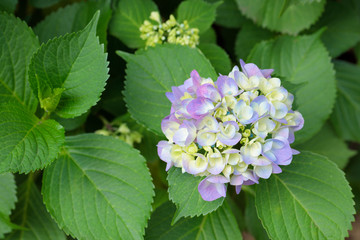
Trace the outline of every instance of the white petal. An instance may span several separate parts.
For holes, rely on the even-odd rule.
[[[271,165],[261,166],[254,166],[254,171],[256,175],[262,178],[267,179],[271,176],[272,170],[272,165],[270,164]]]

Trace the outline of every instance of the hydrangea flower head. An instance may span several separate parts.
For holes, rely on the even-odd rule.
[[[194,47],[199,44],[199,30],[196,28],[190,28],[188,23],[186,20],[182,23],[178,23],[173,15],[170,15],[170,18],[166,22],[162,23],[159,12],[153,11],[155,12],[151,12],[150,20],[145,20],[140,28],[141,36],[140,34],[141,39],[145,40],[146,47],[150,46],[154,46],[157,44],[162,44],[166,42],[175,44],[186,45],[192,47]]]
[[[198,187],[199,193],[205,201],[212,201],[221,197],[225,197],[227,185],[234,185],[238,194],[243,185],[259,184],[259,178],[267,179],[273,174],[281,173],[280,165],[290,165],[293,155],[300,153],[291,148],[290,144],[294,142],[294,132],[300,130],[304,124],[304,120],[300,112],[291,110],[294,96],[283,87],[280,79],[271,77],[272,69],[260,69],[253,63],[246,64],[240,59],[241,71],[236,65],[227,76],[221,74],[215,82],[209,78],[202,78],[196,70],[192,71],[189,78],[180,86],[175,86],[166,95],[172,104],[170,115],[164,118],[161,124],[162,130],[169,141],[159,141],[158,146],[159,158],[167,163],[166,171],[174,166],[182,169],[182,171],[197,176],[206,176],[200,183]]]

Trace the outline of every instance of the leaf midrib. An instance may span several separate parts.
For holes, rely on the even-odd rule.
[[[5,81],[0,78],[0,82],[15,98],[24,106],[26,106],[24,102],[16,95],[14,90],[13,92],[12,90],[5,82]],[[16,78],[14,66],[14,63],[12,55],[10,51],[9,50],[9,55],[8,55],[10,59],[12,72],[14,83],[15,86]],[[7,46],[7,50],[11,49],[9,43],[8,39],[4,33],[2,30],[2,32],[4,37],[6,41],[5,41]],[[25,90],[25,85],[24,87],[24,92]]]
[[[70,154],[68,150],[64,148],[63,150],[65,150],[60,154],[65,155],[66,155],[68,159],[70,159],[83,174],[93,186],[97,192],[99,192],[104,199],[111,208],[115,214],[123,223],[123,224],[130,234],[130,235],[134,237],[132,233],[129,228],[129,227],[126,223],[126,222],[118,213],[115,209],[111,202],[109,200],[97,186],[93,181],[87,174],[80,166]],[[139,233],[139,232],[133,229],[135,232]],[[106,229],[105,229],[107,234],[108,236],[108,233]],[[142,235],[141,232],[140,235]]]
[[[285,188],[290,194],[297,203],[301,206],[308,216],[317,228],[320,233],[325,237],[326,237],[325,233],[322,230],[318,225],[317,223],[312,217],[309,213],[308,211],[303,205],[300,201],[300,200],[296,198],[296,197],[293,193],[288,187],[286,184],[279,176],[275,175],[274,176]]]
[[[12,149],[6,157],[7,160],[10,155],[11,155],[14,150],[15,149],[22,143],[23,143],[29,134],[38,126],[41,126],[38,124],[42,122],[41,121],[40,119],[38,122],[33,123],[33,126],[27,131],[25,135]],[[13,159],[12,158],[9,165],[11,165],[13,163]],[[22,158],[22,162],[24,159],[25,158]]]

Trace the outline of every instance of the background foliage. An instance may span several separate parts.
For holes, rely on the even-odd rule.
[[[2,0],[0,6],[0,239],[235,239],[309,239],[343,239],[348,236],[360,204],[360,76],[360,3],[356,0],[276,0],[272,1],[252,0],[174,0],[87,0]],[[240,196],[229,190],[226,199],[221,198],[213,202],[206,202],[201,199],[197,187],[202,178],[180,173],[180,169],[165,170],[165,165],[157,156],[156,143],[164,138],[160,125],[162,118],[169,114],[171,105],[165,95],[174,86],[182,84],[194,68],[204,77],[217,78],[218,74],[227,74],[240,58],[264,68],[275,68],[274,75],[281,78],[286,88],[295,95],[295,108],[304,115],[305,128],[297,133],[294,148],[302,151],[283,172],[266,180],[261,180],[259,186],[244,186]],[[187,21],[191,28],[199,28],[200,44],[195,48],[180,45],[166,44],[145,48],[145,41],[140,38],[140,27],[153,11],[158,11],[165,22],[172,13],[179,22]],[[354,237],[357,229],[349,234]]]

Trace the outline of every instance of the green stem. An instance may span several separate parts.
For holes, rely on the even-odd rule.
[[[50,118],[51,113],[46,111],[45,111],[42,117],[41,116],[41,120],[46,120]]]

